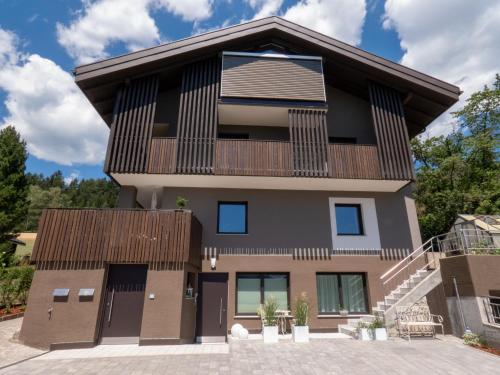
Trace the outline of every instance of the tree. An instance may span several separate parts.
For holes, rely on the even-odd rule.
[[[42,211],[45,208],[60,208],[69,206],[69,199],[64,194],[60,187],[51,187],[43,190],[40,186],[34,185],[29,186],[29,206],[26,219],[25,228],[26,231],[36,231],[38,225],[38,221]]]
[[[500,214],[500,167],[499,163],[500,117],[500,78],[498,74],[492,88],[487,87],[471,95],[462,109],[453,113],[458,125],[457,130],[445,137],[434,137],[426,140],[416,139],[412,140],[412,148],[416,160],[417,174],[416,189],[414,195],[416,200],[422,234],[425,239],[448,231],[458,213],[481,214]]]
[[[5,265],[14,251],[9,240],[16,235],[20,225],[24,222],[27,211],[27,193],[28,195],[27,180],[25,174],[25,164],[27,157],[26,145],[14,127],[10,126],[6,126],[0,132],[0,263]]]

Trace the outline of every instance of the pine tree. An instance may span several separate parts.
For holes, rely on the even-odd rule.
[[[9,240],[16,235],[17,231],[26,218],[28,204],[27,200],[28,190],[27,180],[25,174],[25,164],[27,157],[26,144],[21,138],[18,132],[11,126],[7,126],[0,130],[0,264],[6,266],[14,250]]]

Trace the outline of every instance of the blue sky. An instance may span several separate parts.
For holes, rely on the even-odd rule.
[[[424,34],[418,27],[418,21],[423,25],[436,15],[428,16],[422,9],[428,0],[418,1],[423,5],[401,5],[389,0],[183,0],[179,3],[172,0],[134,0],[131,16],[127,16],[126,1],[116,5],[118,0],[83,1],[77,0],[0,0],[0,32],[4,30],[3,48],[0,33],[0,126],[13,122],[27,141],[30,154],[26,169],[31,172],[49,174],[60,168],[66,177],[73,176],[80,178],[102,177],[102,161],[107,131],[88,105],[72,85],[68,74],[78,63],[129,52],[134,49],[186,37],[193,34],[251,19],[259,15],[277,14],[316,30],[345,41],[390,60],[401,62],[454,83],[467,80],[468,75],[460,71],[448,75],[445,61],[454,56],[449,53],[441,57],[443,66],[437,64],[441,56],[433,56],[437,61],[435,66],[419,54],[424,42],[429,43],[429,38],[441,38],[454,28],[461,29],[460,23],[473,13],[474,19],[467,21],[471,27],[487,12],[498,11],[499,7],[490,2],[476,10],[466,9],[456,2],[443,1],[442,9],[436,9],[438,15],[453,12],[460,22],[447,25],[442,17],[439,24],[434,23],[430,34]],[[486,56],[487,66],[471,67],[484,75],[481,82],[466,83],[472,87],[484,84],[496,67],[488,62],[498,58],[498,47],[494,47],[493,56]],[[16,79],[34,86],[28,94],[16,86]],[[51,81],[64,87],[60,92],[44,83]],[[107,22],[108,17],[110,28],[98,31],[98,25]],[[66,135],[56,136],[57,125],[64,131]],[[470,42],[464,34],[463,49]],[[76,40],[67,39],[69,34],[78,36]],[[405,46],[405,51],[400,48],[401,41]],[[87,46],[83,41],[89,38]],[[457,8],[465,10],[457,13]],[[2,51],[5,56],[2,64]],[[36,124],[39,115],[40,125]]]

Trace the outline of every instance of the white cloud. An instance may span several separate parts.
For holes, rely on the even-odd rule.
[[[80,177],[80,173],[77,171],[71,173],[69,173],[71,174],[63,179],[63,180],[66,185],[68,185],[72,182]]]
[[[398,33],[404,54],[400,63],[459,86],[464,92],[459,103],[453,107],[452,111],[462,106],[470,94],[493,81],[495,73],[500,72],[500,43],[498,39],[500,32],[500,1],[476,0],[473,5],[468,1],[444,0],[421,0],[417,1],[403,0],[387,0],[385,6],[384,27],[393,29]],[[428,135],[440,135],[450,133],[453,122],[449,112],[439,118],[428,130]]]
[[[283,3],[283,0],[245,0],[246,3],[249,4],[252,9],[257,10],[253,18],[254,19],[258,19],[268,17],[274,15],[276,15],[280,8]]]
[[[366,7],[365,0],[300,0],[298,3],[288,8],[283,16],[286,19],[324,34],[333,37],[350,44],[358,45],[361,41],[362,30],[366,13]]]
[[[83,64],[108,57],[106,49],[113,43],[118,42],[124,43],[127,48],[132,51],[157,44],[160,40],[160,33],[154,19],[151,15],[152,11],[162,9],[181,17],[184,21],[193,21],[208,18],[212,13],[212,6],[213,0],[136,0],[132,1],[114,0],[99,0],[95,1],[83,0],[83,8],[78,17],[67,26],[60,23],[57,24],[57,31],[58,41],[79,64]]]
[[[0,68],[8,64],[15,64],[20,57],[18,51],[16,50],[17,36],[12,32],[8,30],[0,29]]]
[[[100,164],[104,156],[108,130],[100,117],[74,83],[72,76],[52,61],[35,54],[20,56],[15,44],[15,36],[10,39],[10,44],[1,43],[0,63],[0,87],[7,95],[5,106],[8,114],[0,123],[0,128],[8,124],[15,126],[27,143],[28,151],[38,158],[66,165],[77,163],[90,164]],[[5,30],[0,29],[0,37],[5,35]]]

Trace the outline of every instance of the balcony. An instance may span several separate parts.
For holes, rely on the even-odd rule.
[[[254,176],[277,177],[290,177],[299,175],[309,177],[326,177],[340,179],[360,179],[379,180],[383,178],[380,170],[377,147],[373,145],[341,144],[328,144],[326,165],[321,165],[310,158],[300,156],[311,150],[300,150],[294,159],[293,154],[293,146],[291,142],[281,141],[217,139],[215,145],[213,168],[211,173],[196,172],[196,174],[213,174],[223,176]],[[152,140],[147,173],[154,174],[169,174],[176,173],[176,162],[175,158],[176,140],[172,138],[156,138]]]
[[[78,263],[96,264],[101,265],[105,263],[147,263],[154,266],[180,267],[185,263],[201,266],[201,225],[191,211],[183,210],[99,209],[45,209],[40,219],[39,229],[31,260],[40,266],[63,267]]]

